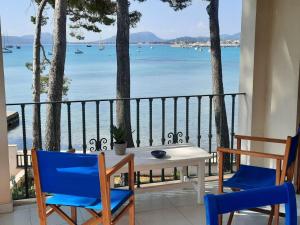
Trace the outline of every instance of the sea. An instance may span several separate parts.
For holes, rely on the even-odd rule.
[[[143,45],[130,45],[131,73],[131,97],[181,96],[189,95],[212,94],[212,87],[210,53],[208,48],[197,49],[191,48],[175,48],[168,45]],[[115,98],[116,92],[116,51],[114,45],[106,45],[104,50],[100,51],[97,45],[88,46],[76,44],[68,44],[65,68],[65,74],[70,80],[69,90],[64,100],[82,100]],[[13,48],[13,53],[4,54],[4,63],[6,98],[6,103],[17,103],[32,102],[32,72],[27,69],[25,64],[32,61],[32,45],[24,45],[19,49]],[[233,93],[238,91],[240,64],[240,48],[229,47],[222,49],[223,80],[225,93]],[[76,149],[81,149],[84,141],[83,133],[81,103],[75,103],[71,105],[72,135],[72,146]],[[149,100],[142,100],[140,106],[140,133],[141,145],[149,145],[150,134],[149,115]],[[161,100],[156,98],[153,102],[152,128],[153,136],[153,145],[160,145],[162,136]],[[96,137],[96,110],[95,103],[86,103],[86,139],[88,150],[94,146],[88,141]],[[188,126],[190,143],[197,144],[197,113],[198,107],[196,98],[191,98],[189,104],[189,117]],[[203,98],[201,106],[201,144],[202,148],[208,148],[209,104],[208,98]],[[110,124],[109,103],[104,101],[100,106],[100,137],[108,139],[107,147],[109,147],[110,138],[109,131]],[[185,141],[186,131],[186,111],[185,98],[179,98],[177,108],[177,131],[183,133],[182,141]],[[174,104],[173,99],[167,99],[166,104],[165,139],[169,141],[167,134],[174,131]],[[32,106],[25,106],[25,114],[26,146],[30,149],[32,138]],[[68,144],[67,115],[66,105],[62,108],[61,137],[61,148],[67,148]],[[18,127],[9,131],[9,143],[18,145],[19,149],[23,149],[23,135],[21,123]],[[131,105],[133,134],[134,142],[137,138],[136,109],[135,100]],[[231,126],[231,98],[227,97],[226,102],[229,126]],[[42,135],[44,141],[45,116],[46,109],[43,105],[41,111]],[[21,106],[8,106],[7,111],[19,111],[21,120]],[[51,46],[46,44],[45,49],[47,55],[51,60]],[[84,54],[74,54],[77,49],[81,50]],[[46,101],[46,95],[42,95],[42,101]],[[215,143],[215,137],[213,133],[213,143]]]

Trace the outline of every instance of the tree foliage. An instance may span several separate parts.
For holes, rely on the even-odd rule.
[[[49,61],[48,61],[44,59],[41,63],[40,66],[40,73],[41,71],[40,78],[40,93],[42,94],[46,94],[48,93],[49,85],[49,74],[45,73],[47,71],[49,64],[50,66]],[[65,96],[66,97],[68,93],[71,81],[71,79],[66,76],[64,76],[63,89],[63,96]],[[25,65],[28,70],[33,71],[33,67],[32,63],[27,62]]]
[[[191,6],[192,0],[160,0],[163,2],[168,3],[170,7],[171,7],[176,11],[181,10],[189,6],[190,4]]]
[[[68,7],[67,12],[68,18],[70,22],[69,25],[70,31],[69,35],[79,40],[83,40],[84,36],[81,31],[84,30],[98,33],[101,32],[100,24],[109,25],[113,24],[115,22],[116,2],[109,0],[68,0]],[[55,0],[48,0],[49,4],[54,8]],[[35,0],[36,3],[38,3],[42,0]],[[34,17],[32,17],[32,21],[34,22]]]

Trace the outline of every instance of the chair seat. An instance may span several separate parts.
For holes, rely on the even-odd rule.
[[[86,208],[95,210],[96,211],[102,211],[102,204],[101,199],[85,197],[81,197],[69,195],[66,195],[56,194],[46,199],[46,204],[49,205],[57,205],[70,206]],[[111,198],[111,209],[112,213],[116,212],[122,205],[124,203],[133,195],[133,191],[127,190],[113,189],[112,188],[110,192]],[[100,192],[99,195],[100,197]]]
[[[246,165],[240,165],[240,169],[230,178],[223,183],[224,187],[227,187],[240,189],[247,190],[255,188],[259,188],[272,186],[276,184],[276,170],[272,169],[254,166]]]

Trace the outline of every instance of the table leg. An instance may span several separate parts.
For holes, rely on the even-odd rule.
[[[198,204],[203,204],[203,200],[205,192],[205,161],[204,161],[200,163],[199,164],[197,168],[197,177],[198,175],[197,184],[197,200]]]
[[[187,173],[187,166],[183,167],[178,168],[180,169],[180,179],[182,183],[187,181],[188,174]]]
[[[111,176],[110,179],[110,188],[114,188],[114,176]]]

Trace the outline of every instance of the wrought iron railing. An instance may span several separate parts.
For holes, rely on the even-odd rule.
[[[67,138],[66,149],[73,149],[75,144],[78,151],[78,143],[74,144],[73,138],[74,133],[73,129],[72,112],[76,105],[76,114],[80,110],[81,118],[81,152],[86,153],[89,151],[100,151],[113,149],[113,137],[111,128],[114,124],[115,118],[114,106],[117,101],[130,101],[132,114],[132,122],[135,130],[134,134],[136,147],[144,146],[161,145],[177,143],[192,143],[205,149],[214,156],[212,159],[208,160],[208,175],[212,175],[212,164],[217,162],[217,155],[213,150],[216,145],[213,139],[214,135],[213,104],[213,98],[223,98],[226,104],[228,121],[230,132],[230,148],[234,145],[236,101],[237,96],[243,95],[243,93],[231,93],[222,95],[200,95],[178,96],[148,97],[124,99],[107,99],[87,100],[69,101],[30,103],[13,103],[7,104],[7,108],[12,107],[16,110],[20,109],[21,117],[22,154],[16,155],[17,167],[25,169],[24,182],[24,198],[30,197],[28,184],[29,176],[29,169],[31,166],[31,157],[28,151],[30,140],[27,133],[27,127],[32,125],[26,124],[26,110],[32,111],[32,106],[37,105],[38,109],[38,121],[39,127],[38,131],[40,142],[38,147],[43,148],[42,122],[42,107],[50,104],[54,106],[61,105],[66,105],[66,118],[67,130],[66,134]],[[87,123],[86,107],[88,103],[90,107],[94,107],[95,125],[94,129],[95,135],[88,142],[87,133]],[[103,130],[100,125],[100,118],[101,114],[100,109],[104,103],[108,104],[108,127],[104,130],[107,132],[103,135]],[[139,187],[141,183],[140,178],[141,174],[137,171],[136,182]],[[202,127],[204,124],[208,139],[203,138]],[[163,168],[161,172],[161,181],[165,181],[165,172]],[[174,167],[173,178],[178,179],[177,172],[177,168]],[[151,170],[149,173],[149,182],[153,182],[153,175]],[[141,118],[149,124],[141,127]],[[154,102],[156,108],[160,108],[159,112],[153,112]],[[153,117],[159,118],[159,126]],[[193,131],[191,128],[191,119],[193,119]],[[183,115],[178,116],[179,108]],[[179,127],[178,122],[180,116],[181,126]],[[231,171],[232,167],[233,157],[231,157]],[[90,114],[87,121],[92,120]],[[204,139],[206,144],[202,145],[203,139]],[[141,131],[147,134],[142,136]],[[76,136],[80,132],[77,129]],[[62,114],[65,113],[62,107]],[[155,131],[153,126],[155,121]],[[141,104],[143,108],[141,113]],[[165,110],[172,111],[170,113]]]

